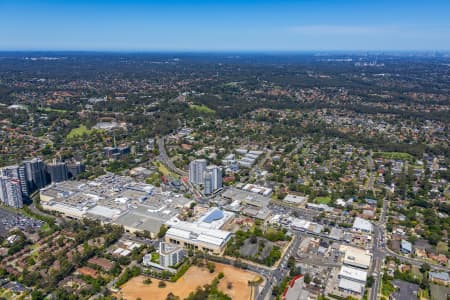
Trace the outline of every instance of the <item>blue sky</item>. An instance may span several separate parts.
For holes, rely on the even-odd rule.
[[[265,0],[253,1],[209,1],[205,0],[189,1],[168,0],[164,1],[66,0],[0,0],[0,50],[76,50],[153,51],[167,50],[173,51],[273,51],[338,50],[450,50],[450,0],[392,0],[348,1],[344,0],[272,1]]]

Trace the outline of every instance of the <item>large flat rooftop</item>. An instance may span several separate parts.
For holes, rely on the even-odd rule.
[[[40,191],[42,203],[46,209],[58,211],[68,216],[76,218],[86,217],[123,225],[126,229],[146,231],[154,233],[159,231],[160,226],[179,213],[185,207],[192,201],[181,195],[169,192],[157,192],[153,186],[135,181],[130,177],[108,174],[91,181],[66,181],[52,185]]]

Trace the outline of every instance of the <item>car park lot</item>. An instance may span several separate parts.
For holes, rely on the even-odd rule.
[[[0,236],[6,236],[11,229],[19,229],[23,231],[31,232],[35,232],[39,230],[44,223],[44,222],[20,215],[10,211],[0,208]]]

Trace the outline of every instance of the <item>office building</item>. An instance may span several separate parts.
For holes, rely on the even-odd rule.
[[[22,162],[25,169],[26,178],[29,191],[31,193],[46,186],[48,183],[46,174],[45,169],[45,164],[41,159],[37,158],[33,158],[33,159]]]
[[[216,166],[208,166],[205,171],[204,178],[204,192],[207,196],[213,193],[219,189],[222,188],[222,171],[220,167]]]
[[[163,242],[160,242],[159,247],[159,262],[161,266],[167,267],[174,266],[178,264],[182,261],[185,256],[185,252],[182,248],[175,245]]]
[[[204,174],[206,169],[207,161],[204,159],[197,159],[195,160],[190,162],[189,167],[189,181],[194,184],[204,184]]]
[[[68,179],[68,172],[66,164],[63,162],[59,162],[53,161],[52,163],[47,165],[47,171],[50,176],[51,182],[54,183],[65,181]]]
[[[7,190],[6,185],[8,181],[8,179],[7,177],[0,174],[0,201],[4,204],[6,205],[7,203]]]
[[[204,180],[204,194],[206,195],[210,195],[214,192],[213,185],[213,181],[211,172],[205,171]]]
[[[11,166],[3,167],[1,170],[0,175],[5,176],[11,179],[20,179],[19,174],[19,167],[18,165],[15,165]]]
[[[23,197],[28,197],[29,195],[29,189],[26,177],[27,177],[26,170],[25,166],[21,165],[18,170],[19,174],[19,179],[21,187],[21,189]]]
[[[74,162],[68,163],[67,166],[68,174],[70,178],[76,177],[76,176],[85,171],[85,165],[81,162],[76,161]]]
[[[6,176],[0,176],[0,196],[1,200],[5,205],[10,206],[16,208],[22,208],[23,204],[23,200],[21,188],[20,180],[15,178],[9,178]]]
[[[28,196],[28,189],[26,181],[26,177],[25,170],[17,165],[12,165],[14,166],[9,166],[5,167],[0,170],[0,176],[4,176],[11,180],[14,179],[15,181],[16,179],[19,184],[20,191],[23,196],[26,197]]]
[[[222,170],[220,167],[216,166],[208,166],[207,169],[208,172],[212,174],[212,186],[214,191],[218,190],[218,189],[222,188]]]
[[[107,158],[112,159],[118,159],[122,157],[124,155],[128,155],[131,151],[130,152],[130,147],[126,146],[120,146],[118,147],[104,147],[104,152]]]

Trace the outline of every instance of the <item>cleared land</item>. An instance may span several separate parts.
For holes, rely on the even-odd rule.
[[[167,286],[163,288],[158,287],[159,280],[153,279],[151,284],[147,285],[142,282],[147,277],[141,276],[133,278],[121,287],[121,296],[125,299],[133,300],[140,298],[143,300],[153,300],[166,299],[167,294],[171,292],[183,299],[187,297],[189,293],[195,291],[198,286],[202,286],[206,284],[210,284],[219,272],[224,272],[224,277],[219,282],[218,289],[227,294],[233,299],[237,299],[241,300],[250,299],[251,291],[248,285],[248,281],[258,280],[259,276],[257,274],[227,265],[216,263],[215,273],[210,273],[207,268],[200,268],[196,266],[192,266],[176,283],[166,282]],[[228,288],[229,282],[231,282],[232,288]]]

